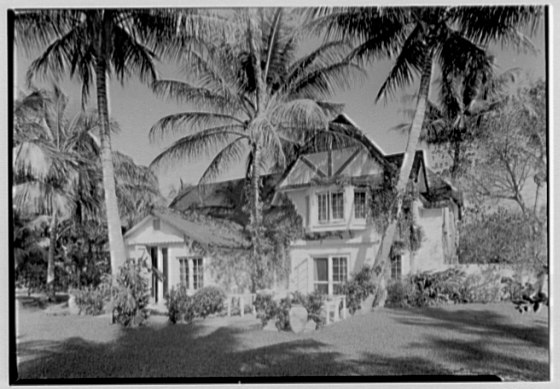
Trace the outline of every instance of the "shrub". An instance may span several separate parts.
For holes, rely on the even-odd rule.
[[[276,316],[276,320],[275,324],[277,329],[281,331],[288,331],[291,329],[289,321],[289,315],[292,303],[290,297],[286,297],[281,299],[278,305]]]
[[[254,304],[257,315],[257,318],[261,320],[263,327],[271,320],[276,317],[278,311],[278,307],[276,303],[273,299],[273,295],[263,294],[258,294],[255,299]]]
[[[306,309],[308,313],[308,319],[313,320],[316,324],[318,329],[324,326],[326,320],[323,314],[323,304],[325,300],[325,296],[319,292],[316,291],[306,296],[296,291],[293,295],[292,304],[297,303],[303,305]]]
[[[342,289],[344,295],[346,295],[348,311],[352,314],[361,308],[361,304],[367,297],[375,292],[375,285],[372,280],[372,272],[370,268],[366,266],[364,266],[361,271],[355,274],[352,280],[345,283]]]
[[[114,293],[113,320],[126,327],[134,327],[143,324],[149,315],[147,308],[149,300],[149,287],[148,280],[144,273],[149,271],[145,259],[140,259],[136,260],[129,258],[120,269],[117,279],[117,285],[114,289]]]
[[[432,306],[452,302],[461,302],[463,293],[462,290],[462,279],[464,276],[464,272],[454,268],[432,273],[424,272],[413,275],[409,278],[409,282],[414,286],[414,293],[409,296],[409,304],[416,307]]]
[[[175,324],[178,322],[188,323],[192,321],[194,317],[193,298],[187,295],[187,288],[185,285],[179,284],[176,289],[174,286],[166,297],[166,305],[168,309],[168,313],[169,321]]]
[[[80,289],[73,289],[69,292],[74,295],[76,304],[80,311],[80,314],[84,313],[87,315],[99,315],[103,313],[105,305],[110,301],[111,293],[111,283],[110,277],[106,277],[97,287],[90,286]]]
[[[404,280],[394,280],[390,282],[387,287],[387,294],[388,292],[386,303],[387,307],[400,307],[398,308],[413,306],[416,299],[416,295],[417,291],[414,284],[412,284],[408,278]]]
[[[204,318],[212,314],[220,312],[224,307],[224,302],[226,298],[225,292],[220,288],[213,286],[207,286],[197,291],[192,298],[192,303],[195,316]]]

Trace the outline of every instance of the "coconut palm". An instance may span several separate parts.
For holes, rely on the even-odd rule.
[[[229,33],[188,51],[186,55],[187,69],[194,74],[194,83],[172,80],[161,80],[154,83],[155,94],[190,104],[195,110],[162,117],[150,130],[151,139],[187,132],[153,160],[152,167],[179,160],[192,159],[217,152],[200,179],[199,184],[207,183],[237,162],[245,161],[247,176],[250,180],[250,221],[254,258],[260,258],[261,202],[259,196],[260,176],[276,166],[284,166],[286,159],[285,146],[303,141],[306,133],[326,130],[333,113],[339,106],[318,101],[332,94],[335,88],[348,86],[349,70],[357,69],[345,55],[343,42],[333,42],[323,45],[302,57],[296,57],[298,37],[290,20],[295,14],[284,9],[247,9],[233,14],[232,23],[238,29],[230,29]]]
[[[542,9],[538,7],[382,7],[366,8],[342,8],[314,10],[310,14],[315,19],[310,27],[317,31],[326,31],[329,38],[353,38],[356,42],[355,55],[363,59],[395,58],[394,65],[377,94],[376,101],[391,95],[399,89],[412,84],[418,75],[420,79],[415,113],[410,128],[406,147],[395,190],[397,194],[390,221],[384,232],[375,260],[374,267],[380,270],[377,304],[383,306],[386,298],[387,263],[401,210],[402,200],[406,189],[426,112],[434,65],[438,65],[441,72],[445,77],[466,75],[469,69],[481,69],[490,66],[486,49],[491,42],[517,45],[528,41],[520,31],[527,26],[532,34],[536,30]]]
[[[445,77],[440,80],[439,96],[436,100],[428,99],[425,119],[419,140],[436,147],[450,156],[451,162],[449,169],[445,172],[454,184],[466,166],[469,144],[482,135],[484,118],[507,101],[512,92],[510,87],[517,81],[521,69],[514,68],[497,75],[493,72],[488,74],[485,69],[472,69],[477,77],[466,76],[460,77]],[[395,125],[396,130],[408,131],[410,127],[410,122]],[[415,109],[408,109],[404,112],[412,119]],[[404,103],[410,100],[410,95],[402,99]]]
[[[137,9],[74,9],[64,10],[21,11],[16,14],[17,39],[27,50],[36,49],[44,50],[40,56],[33,61],[28,71],[29,80],[38,74],[59,76],[65,74],[79,78],[82,83],[82,96],[84,105],[90,93],[90,85],[95,82],[100,129],[100,136],[103,182],[111,257],[111,272],[115,276],[118,266],[125,260],[125,251],[121,229],[121,224],[115,187],[114,169],[112,156],[107,89],[107,77],[113,75],[122,81],[135,73],[144,81],[155,79],[156,71],[154,65],[156,42],[161,43],[162,31],[166,31],[168,37],[175,26],[169,12],[159,12]]]
[[[97,120],[91,115],[81,112],[69,119],[66,109],[68,101],[67,97],[55,85],[53,92],[35,91],[16,102],[15,107],[13,166],[14,181],[13,194],[14,206],[17,211],[30,216],[45,215],[50,216],[48,263],[47,268],[47,288],[49,295],[53,298],[54,288],[54,258],[58,224],[78,213],[82,219],[94,214],[98,206],[95,196],[90,195],[95,192],[94,179],[95,171],[90,163],[90,159],[95,157],[97,150],[94,139],[90,136],[97,126]]]

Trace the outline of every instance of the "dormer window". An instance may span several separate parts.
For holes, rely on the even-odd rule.
[[[317,194],[318,214],[318,221],[321,223],[327,223],[332,221],[343,220],[344,218],[344,194],[341,190],[336,192],[325,192]]]

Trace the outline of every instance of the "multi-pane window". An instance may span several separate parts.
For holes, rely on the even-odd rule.
[[[332,220],[339,220],[344,219],[344,196],[343,192],[326,192],[317,194],[318,214],[318,221],[322,223],[328,222]]]
[[[343,284],[347,281],[348,273],[348,258],[344,256],[327,256],[314,258],[314,289],[322,294],[341,294]]]
[[[180,281],[181,285],[189,286],[189,272],[188,259],[186,258],[179,258],[180,268]]]
[[[357,219],[365,219],[366,217],[366,191],[364,190],[356,190],[354,193],[354,217]]]
[[[327,222],[329,219],[329,194],[327,193],[321,193],[317,195],[318,197],[318,218],[319,222]]]
[[[189,289],[195,290],[199,289],[203,287],[203,258],[179,258],[180,268],[180,280],[181,284],[186,286]]]
[[[342,288],[343,284],[347,279],[347,257],[332,257],[333,291],[334,294],[342,294]]]
[[[391,259],[391,278],[396,280],[401,279],[402,271],[402,269],[401,256],[399,255],[395,256]]]
[[[344,219],[344,201],[343,192],[337,192],[331,194],[331,198],[332,212],[333,219]]]
[[[193,272],[193,285],[192,289],[196,290],[203,287],[203,269],[202,258],[193,258],[192,260]]]
[[[328,258],[327,257],[323,258],[314,258],[314,286],[315,290],[323,294],[328,294],[328,286],[329,282],[328,277]]]

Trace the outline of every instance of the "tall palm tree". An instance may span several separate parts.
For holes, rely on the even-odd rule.
[[[493,72],[487,73],[487,69],[469,69],[475,76],[467,75],[459,78],[448,75],[440,80],[439,96],[436,100],[428,99],[426,114],[419,140],[442,149],[452,159],[449,169],[446,173],[454,184],[464,170],[467,161],[468,147],[475,139],[481,136],[484,129],[484,119],[490,113],[505,103],[512,92],[510,87],[517,79],[520,72],[519,68],[510,69],[498,75]],[[408,131],[410,127],[410,122],[397,125],[394,129]],[[409,109],[404,111],[412,119],[415,109]],[[408,95],[403,101],[409,99]]]
[[[398,89],[412,84],[416,76],[420,77],[416,109],[409,131],[407,143],[396,186],[396,197],[389,223],[384,232],[373,266],[379,270],[379,292],[376,298],[378,304],[384,306],[386,295],[387,264],[397,225],[397,221],[401,211],[402,201],[411,172],[414,156],[425,117],[434,65],[438,65],[443,76],[460,76],[474,68],[482,69],[490,66],[486,49],[489,44],[496,41],[516,45],[526,41],[520,29],[529,27],[531,34],[537,29],[542,7],[401,7],[344,8],[313,10],[311,14],[314,19],[312,29],[326,31],[329,38],[352,38],[356,40],[355,56],[368,59],[395,58],[395,64],[377,94],[376,101],[394,93]]]
[[[14,206],[18,212],[30,215],[50,215],[49,237],[50,241],[47,268],[47,290],[50,297],[54,296],[54,259],[58,224],[65,219],[71,218],[78,210],[81,216],[94,213],[97,206],[96,198],[90,194],[95,191],[93,178],[95,171],[89,162],[89,158],[95,158],[96,148],[94,139],[90,136],[97,126],[97,120],[91,115],[81,112],[73,117],[69,118],[66,110],[68,101],[67,97],[55,86],[53,92],[35,91],[16,102],[14,117],[14,154],[13,165],[14,181],[13,194]]]
[[[149,81],[155,78],[156,72],[154,65],[155,49],[162,49],[155,43],[161,43],[163,36],[170,37],[176,26],[170,13],[138,9],[73,9],[61,10],[21,11],[16,14],[17,39],[27,49],[37,49],[44,50],[40,56],[33,61],[28,71],[29,81],[37,74],[59,76],[65,74],[79,78],[82,83],[82,96],[84,105],[89,95],[91,83],[95,82],[100,129],[101,154],[104,192],[111,256],[111,271],[114,276],[125,258],[125,251],[121,229],[121,224],[115,187],[114,169],[109,118],[109,105],[107,93],[107,77],[113,75],[122,81],[134,74],[138,75],[141,81]]]
[[[348,86],[349,70],[358,70],[345,55],[349,49],[341,42],[333,42],[323,45],[302,57],[296,57],[298,38],[288,20],[294,14],[284,9],[247,9],[233,14],[233,26],[228,35],[219,36],[213,41],[190,49],[186,55],[187,69],[194,73],[194,83],[172,80],[161,80],[154,83],[155,94],[191,104],[195,110],[167,116],[161,119],[150,129],[152,139],[178,133],[187,133],[154,159],[151,166],[159,166],[174,160],[191,159],[218,152],[200,178],[200,185],[213,180],[233,163],[245,161],[247,176],[250,180],[250,222],[254,256],[258,262],[260,255],[261,204],[259,192],[261,175],[273,167],[285,165],[285,146],[303,141],[306,133],[326,130],[332,115],[340,106],[318,101],[332,94],[335,88]]]

